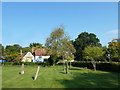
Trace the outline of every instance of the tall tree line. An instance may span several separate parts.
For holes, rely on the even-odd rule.
[[[79,34],[77,38],[75,40],[71,40],[69,35],[65,33],[64,27],[58,27],[53,30],[53,32],[51,32],[49,37],[46,40],[45,46],[39,43],[30,43],[28,47],[23,47],[17,44],[12,45],[8,45],[5,47],[0,44],[0,57],[4,55],[6,60],[19,61],[21,60],[20,51],[21,49],[23,53],[24,54],[29,51],[33,52],[32,51],[32,50],[34,51],[39,48],[39,49],[44,48],[47,50],[48,55],[50,55],[51,56],[50,61],[53,65],[54,64],[60,59],[74,59],[78,61],[84,61],[88,59],[84,58],[84,50],[89,46],[94,47],[98,47],[102,48],[102,49],[105,53],[99,58],[96,59],[102,61],[109,61],[111,59],[113,61],[120,61],[119,55],[120,49],[120,43],[118,39],[114,40],[110,40],[112,41],[108,43],[108,47],[104,46],[101,45],[100,40],[94,33],[83,32]]]

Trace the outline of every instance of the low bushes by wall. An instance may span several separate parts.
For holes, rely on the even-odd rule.
[[[120,71],[120,63],[118,62],[97,62],[96,65],[96,69],[99,70],[105,71],[118,72]],[[83,62],[74,62],[73,61],[72,66],[79,67],[87,67],[89,69],[93,69],[93,66],[91,62],[85,62],[87,63]]]

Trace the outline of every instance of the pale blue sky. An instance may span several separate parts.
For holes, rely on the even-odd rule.
[[[108,42],[115,38],[117,38],[118,24],[118,3],[116,2],[90,2],[84,2],[75,3],[71,2],[67,3],[57,2],[44,2],[46,3],[40,2],[23,2],[14,3],[4,2],[2,8],[2,25],[3,23],[2,32],[3,42],[2,42],[4,46],[7,45],[19,44],[24,47],[29,45],[29,43],[36,42],[40,43],[44,45],[45,43],[46,38],[50,36],[48,35],[53,31],[55,27],[59,26],[60,24],[64,24],[65,26],[65,31],[70,35],[72,40],[75,40],[80,33],[85,31],[87,32],[96,34],[102,44],[103,45],[107,45]]]

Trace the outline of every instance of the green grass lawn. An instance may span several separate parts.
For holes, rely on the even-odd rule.
[[[115,73],[100,71],[93,71],[89,69],[85,69],[77,67],[73,67],[68,71],[70,72],[69,74],[65,74],[62,70],[62,66],[48,67],[40,67],[40,71],[38,77],[36,81],[33,80],[32,77],[35,76],[36,70],[37,70],[37,66],[25,66],[25,73],[24,75],[20,75],[19,73],[21,69],[21,66],[3,66],[2,69],[2,87],[5,88],[118,88],[118,75],[119,74]]]
[[[2,87],[2,67],[0,65],[0,90]]]

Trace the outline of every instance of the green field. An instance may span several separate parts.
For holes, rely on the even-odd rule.
[[[77,67],[73,67],[68,71],[70,72],[69,74],[65,74],[62,70],[62,66],[46,67],[40,67],[40,71],[38,77],[36,81],[33,80],[32,77],[35,76],[36,71],[37,67],[38,66],[25,66],[25,73],[24,75],[20,75],[19,73],[21,69],[21,66],[3,66],[2,71],[3,69],[2,76],[2,87],[5,88],[118,88],[118,75],[119,74],[115,73],[100,71],[93,71],[89,69],[85,69]]]

